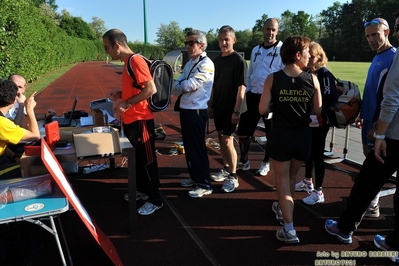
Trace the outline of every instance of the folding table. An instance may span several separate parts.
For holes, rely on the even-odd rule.
[[[63,239],[65,248],[68,254],[70,265],[72,265],[72,260],[68,246],[63,231],[62,225],[60,219],[60,215],[69,209],[68,201],[58,186],[53,180],[50,174],[41,176],[26,178],[17,178],[4,180],[0,180],[0,187],[5,187],[9,186],[11,187],[16,184],[23,184],[24,181],[30,181],[35,180],[39,181],[52,180],[53,190],[51,194],[32,199],[8,203],[0,210],[0,224],[25,221],[38,225],[50,233],[54,235],[59,251],[63,265],[67,265],[65,259],[64,253],[61,245],[56,226],[54,222],[54,218],[57,218],[61,235]],[[41,221],[41,220],[49,218],[51,228],[48,226]]]

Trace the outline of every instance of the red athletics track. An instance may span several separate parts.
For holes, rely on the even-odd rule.
[[[161,184],[161,191],[166,203],[162,209],[147,217],[138,217],[138,227],[136,232],[130,235],[128,225],[128,203],[123,200],[123,196],[127,191],[127,164],[115,171],[106,170],[87,174],[72,174],[68,176],[84,207],[113,243],[125,265],[314,265],[317,259],[325,259],[316,255],[341,255],[341,251],[364,251],[356,254],[363,255],[376,250],[373,243],[373,236],[378,233],[385,236],[394,223],[392,196],[381,198],[380,206],[381,214],[380,218],[368,218],[364,220],[353,238],[353,244],[348,245],[342,244],[334,237],[325,232],[324,223],[327,218],[337,218],[344,208],[352,185],[351,177],[359,170],[345,163],[333,164],[339,169],[327,168],[323,189],[326,203],[308,207],[300,200],[306,196],[304,192],[296,193],[294,221],[298,236],[301,241],[299,245],[286,245],[276,239],[275,234],[280,226],[271,210],[272,202],[276,199],[275,182],[272,170],[265,178],[253,176],[263,157],[262,147],[254,141],[251,145],[250,161],[253,168],[249,171],[238,172],[240,186],[232,193],[221,192],[222,183],[214,183],[214,193],[199,199],[190,198],[186,193],[190,190],[180,186],[180,181],[188,176],[184,155],[169,156],[169,152],[175,141],[181,141],[178,113],[174,112],[172,106],[165,111],[155,114],[155,122],[162,125],[167,135],[165,140],[157,142],[159,168]],[[90,112],[90,101],[106,97],[109,90],[120,89],[122,67],[102,62],[79,63],[50,85],[36,97],[38,104],[36,112],[45,112],[47,108],[54,108],[59,115],[69,110],[75,95],[80,97],[76,108]],[[97,244],[74,211],[69,211],[61,216],[64,229],[71,253],[74,265],[111,265],[110,261]],[[35,230],[40,239],[37,249],[37,255],[31,265],[60,265],[60,259],[52,236],[40,229]],[[338,259],[348,259],[357,265],[389,265],[393,263],[387,258],[354,257],[343,258]],[[219,151],[210,146],[208,150],[211,172],[217,172],[221,166],[221,157]],[[217,136],[213,129],[213,121],[211,121],[209,138],[217,141]],[[304,176],[304,169],[300,170],[298,181]],[[255,131],[257,136],[263,136],[262,131]]]

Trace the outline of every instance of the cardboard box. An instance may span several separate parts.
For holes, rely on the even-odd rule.
[[[28,156],[24,153],[20,159],[21,172],[23,177],[27,177],[41,175],[49,173],[47,169],[44,165],[40,155]],[[57,159],[66,173],[74,173],[78,172],[78,165],[75,148],[72,143],[69,149],[63,148],[57,148],[53,151]]]
[[[105,125],[103,111],[102,113],[101,109],[91,109],[92,113],[93,125],[96,126],[103,126]]]
[[[60,140],[62,141],[66,141],[73,144],[74,142],[73,134],[75,133],[77,134],[79,133],[90,132],[92,131],[92,127],[61,127],[60,130]]]
[[[74,143],[76,151],[76,156],[80,159],[85,157],[96,156],[110,156],[121,153],[121,148],[119,136],[119,131],[116,129],[111,127],[111,132],[93,133],[73,133]]]

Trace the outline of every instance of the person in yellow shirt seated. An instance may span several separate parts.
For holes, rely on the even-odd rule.
[[[20,177],[21,173],[19,164],[19,160],[11,150],[7,148],[7,144],[16,144],[22,140],[25,141],[29,141],[38,140],[40,137],[39,127],[35,116],[34,109],[36,105],[34,97],[36,92],[32,93],[32,95],[27,98],[25,102],[25,106],[29,125],[27,129],[22,128],[9,119],[4,116],[14,105],[15,100],[17,96],[18,87],[13,81],[0,79],[0,155],[7,154],[7,156],[0,156],[3,158],[0,162],[0,179]]]

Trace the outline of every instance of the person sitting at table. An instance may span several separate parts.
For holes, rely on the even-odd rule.
[[[8,80],[12,81],[16,84],[18,89],[17,91],[17,95],[15,99],[13,107],[4,115],[8,118],[12,120],[17,125],[23,127],[24,118],[26,115],[26,110],[24,105],[26,98],[25,93],[27,88],[27,84],[26,80],[22,75],[16,74],[11,74],[8,78]],[[24,152],[25,142],[14,144],[9,144],[8,147],[11,150],[10,154],[16,154],[16,156],[21,157]],[[46,113],[42,114],[35,114],[36,120],[40,120],[51,121],[51,118],[57,114],[51,107]],[[5,154],[0,157],[1,157],[8,156]],[[4,158],[0,158],[1,162]]]
[[[7,148],[7,144],[16,144],[22,140],[29,141],[38,140],[40,137],[39,127],[35,116],[34,109],[36,105],[34,97],[37,92],[33,92],[25,101],[25,105],[28,121],[28,129],[22,128],[9,119],[4,116],[14,105],[15,100],[17,96],[18,87],[15,83],[9,80],[0,79],[0,152],[1,159],[0,164],[0,179],[5,179],[10,178],[21,177],[21,172],[19,164],[19,159],[11,150]],[[1,156],[2,154],[7,154],[7,156]]]
[[[17,74],[13,74],[8,77],[8,80],[12,81],[18,86],[17,96],[15,100],[14,106],[4,115],[12,120],[21,127],[23,127],[23,118],[25,114],[26,116],[26,111],[24,105],[26,98],[25,93],[27,88],[27,84],[26,79],[21,75]],[[49,108],[46,113],[42,114],[35,114],[36,120],[44,120],[51,121],[51,118],[56,115],[55,110]]]

